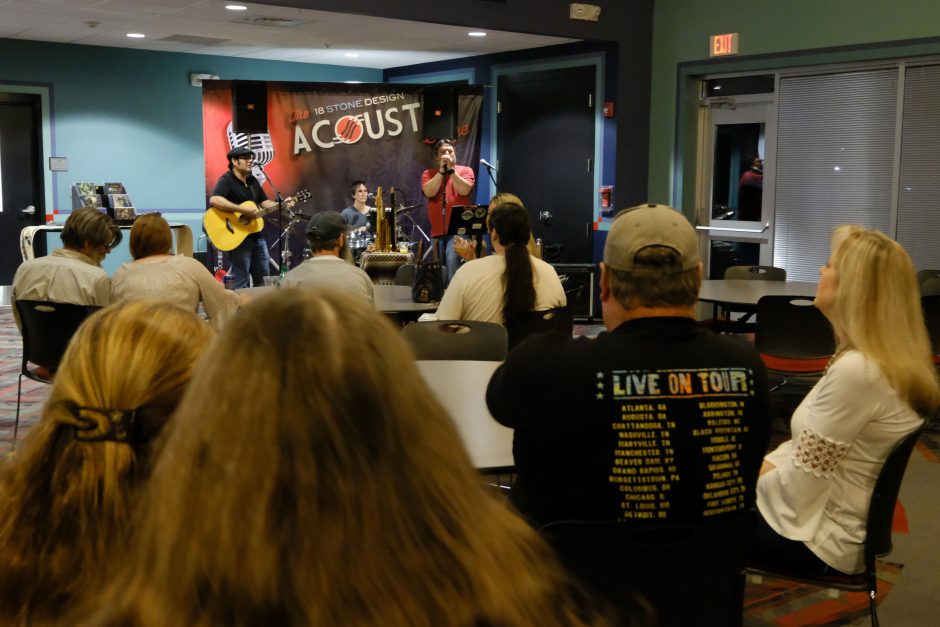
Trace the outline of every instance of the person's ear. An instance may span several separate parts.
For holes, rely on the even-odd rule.
[[[601,301],[607,301],[610,297],[611,292],[609,284],[609,278],[608,269],[603,261],[599,263],[600,275],[599,281],[600,293],[600,297]]]

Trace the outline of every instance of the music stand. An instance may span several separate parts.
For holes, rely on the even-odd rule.
[[[488,232],[487,221],[488,205],[478,205],[458,205],[452,207],[446,235],[453,237],[457,235],[470,238],[474,241],[477,257],[481,255],[482,236]]]

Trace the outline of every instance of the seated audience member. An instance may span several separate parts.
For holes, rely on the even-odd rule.
[[[488,236],[483,237],[483,244],[479,256],[477,253],[476,244],[472,239],[468,239],[458,236],[455,240],[454,250],[463,261],[469,261],[492,253],[491,245],[488,240]],[[502,204],[514,204],[524,207],[522,200],[514,194],[506,192],[500,192],[491,198],[488,207],[488,214],[491,214],[496,207]],[[527,245],[530,255],[536,258],[542,259],[541,252],[536,244],[535,238],[531,233]]]
[[[370,304],[374,304],[374,291],[371,279],[363,270],[351,264],[346,243],[347,223],[339,213],[332,211],[325,211],[312,216],[307,225],[307,236],[312,252],[311,257],[287,273],[282,282],[282,286],[291,286],[321,288],[330,288],[356,295],[367,300]]]
[[[64,612],[84,599],[94,599],[113,575],[111,565],[124,549],[138,492],[147,478],[160,441],[160,432],[176,407],[197,359],[207,346],[213,331],[195,315],[166,303],[138,302],[108,307],[90,317],[77,332],[65,354],[41,419],[30,431],[21,448],[0,466],[0,624],[44,624],[59,621]]]
[[[487,407],[498,422],[515,430],[513,450],[518,477],[510,496],[517,508],[538,527],[553,520],[586,519],[631,522],[692,522],[752,507],[759,466],[769,438],[768,400],[765,368],[754,349],[742,341],[711,333],[696,324],[695,311],[702,273],[696,232],[681,213],[663,205],[647,205],[621,212],[611,224],[600,269],[600,292],[604,323],[608,331],[593,339],[538,334],[522,342],[494,374],[487,389]]]
[[[911,260],[899,244],[879,232],[854,225],[843,225],[832,232],[830,261],[822,267],[814,305],[832,322],[838,346],[825,374],[795,410],[791,422],[791,439],[766,456],[757,487],[758,521],[750,559],[757,564],[810,575],[861,572],[864,568],[863,548],[867,510],[878,473],[893,446],[922,424],[921,416],[929,415],[940,404],[940,392],[923,317],[915,273]]]
[[[391,324],[356,297],[327,290],[284,289],[248,304],[212,346],[182,403],[139,515],[137,543],[111,588],[93,604],[93,624],[180,625],[466,626],[598,625],[607,623],[567,581],[546,544],[481,483],[448,416],[423,383],[410,350]],[[230,385],[232,372],[255,372],[236,386]],[[258,362],[276,366],[258,371]]]
[[[55,250],[49,255],[33,259],[20,265],[13,278],[11,304],[18,300],[39,300],[93,306],[105,306],[111,303],[111,280],[99,264],[122,239],[121,231],[109,216],[93,207],[82,207],[72,212],[67,218],[61,234],[63,247]],[[14,304],[13,313],[17,326],[22,332],[22,325]]]
[[[530,255],[526,245],[530,237],[529,217],[527,210],[518,204],[508,203],[495,207],[488,219],[489,234],[495,251],[494,255],[471,261],[460,267],[446,290],[436,313],[436,318],[440,320],[466,319],[503,323],[517,315],[535,310],[540,311],[566,305],[566,295],[555,269],[549,264]]]
[[[172,242],[172,232],[166,220],[157,212],[138,217],[131,229],[129,247],[134,261],[123,265],[115,272],[112,282],[112,298],[115,302],[150,299],[174,303],[194,312],[198,309],[199,301],[203,303],[205,313],[213,328],[220,329],[225,318],[239,306],[240,298],[236,293],[223,287],[206,267],[191,257],[171,254]]]

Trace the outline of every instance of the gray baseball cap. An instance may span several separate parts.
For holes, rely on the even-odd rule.
[[[604,252],[604,262],[610,269],[638,274],[673,274],[694,268],[699,262],[698,236],[694,228],[680,212],[666,205],[652,204],[644,204],[623,210],[616,216],[607,237]],[[635,257],[642,250],[651,246],[661,246],[670,248],[678,253],[680,260],[678,267],[666,268],[645,268],[641,266],[635,266]]]

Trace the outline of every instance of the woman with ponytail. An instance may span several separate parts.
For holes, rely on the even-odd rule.
[[[531,256],[527,248],[531,233],[528,211],[519,204],[508,202],[496,206],[488,216],[489,233],[495,254],[468,262],[461,267],[452,280],[443,297],[436,316],[440,320],[477,320],[504,323],[528,311],[540,311],[566,305],[566,295],[555,270],[550,264]]]

